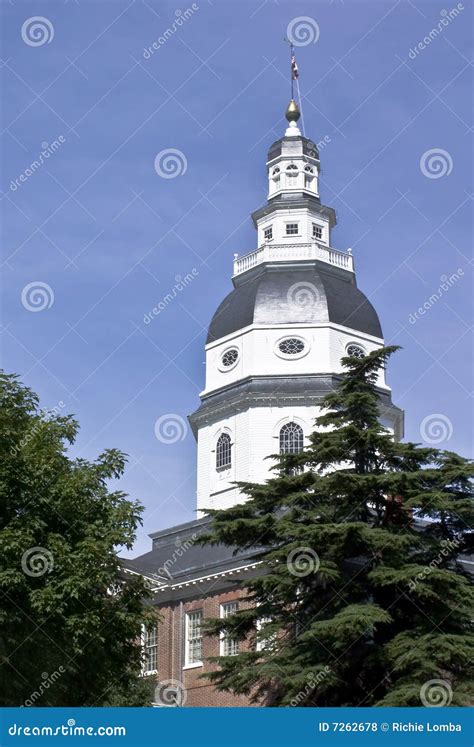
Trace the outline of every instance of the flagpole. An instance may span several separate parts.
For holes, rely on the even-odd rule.
[[[303,113],[302,100],[300,90],[299,81],[299,77],[295,59],[295,66],[296,70],[293,69],[293,60],[295,56],[293,43],[285,37],[285,41],[289,44],[290,54],[290,69],[291,91],[291,99],[294,100],[294,82],[296,79],[296,86],[298,95],[299,107],[301,115],[301,120],[302,124],[303,134],[305,137],[305,127]]]
[[[294,97],[294,81],[292,67],[292,62],[294,51],[293,44],[291,43],[289,44],[290,54],[290,69],[291,91],[291,98],[293,101]]]
[[[299,80],[297,77],[296,82],[296,84],[298,93],[299,105],[301,116],[302,127],[303,131],[303,135],[306,136],[305,130],[305,126],[303,112],[302,101],[299,84]]]

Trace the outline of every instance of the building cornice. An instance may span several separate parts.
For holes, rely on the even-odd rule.
[[[253,563],[249,563],[233,568],[215,572],[189,579],[168,584],[156,590],[160,593],[164,592],[167,590],[176,590],[193,587],[207,582],[214,581],[228,577],[238,575],[253,570],[263,563],[261,560]]]
[[[256,210],[251,215],[255,227],[257,227],[257,223],[261,218],[280,210],[307,209],[328,219],[331,229],[337,224],[335,210],[331,207],[321,204],[319,198],[312,196],[308,196],[301,192],[288,195],[284,198],[279,194],[269,199],[267,203]]]
[[[188,418],[196,438],[200,427],[245,409],[252,405],[264,405],[268,407],[276,407],[284,404],[317,406],[327,394],[338,386],[342,379],[342,375],[331,373],[322,374],[274,375],[250,376],[215,390],[211,393],[202,397],[202,405]],[[403,411],[391,403],[391,391],[377,386],[380,402],[380,414],[382,419],[388,416],[394,421],[395,435],[398,440],[403,436]]]
[[[219,571],[216,570],[207,574],[176,581],[167,581],[152,574],[148,573],[135,571],[125,567],[123,572],[127,575],[140,576],[148,583],[151,592],[154,596],[154,602],[159,603],[171,600],[177,596],[181,599],[186,592],[193,596],[197,590],[201,594],[206,594],[212,591],[217,592],[227,585],[229,581],[238,583],[246,573],[254,574],[255,570],[262,565],[262,561],[256,561]]]
[[[310,323],[298,322],[298,329],[330,329],[349,334],[356,339],[363,341],[369,341],[382,346],[385,344],[383,338],[378,337],[329,321],[323,322],[312,322]],[[282,324],[252,324],[229,334],[205,345],[205,350],[208,351],[214,348],[230,342],[243,335],[256,330],[295,330],[295,324],[288,323]]]

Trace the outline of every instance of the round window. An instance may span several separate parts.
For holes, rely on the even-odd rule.
[[[347,355],[351,357],[362,358],[364,358],[366,354],[363,348],[359,346],[354,344],[350,344],[347,348]]]
[[[236,348],[232,348],[223,353],[221,360],[221,363],[224,368],[228,369],[235,365],[237,361],[239,356],[239,352]]]
[[[298,338],[286,338],[279,343],[278,347],[280,352],[284,354],[284,355],[293,356],[297,355],[303,352],[305,348],[305,344],[304,341]]]

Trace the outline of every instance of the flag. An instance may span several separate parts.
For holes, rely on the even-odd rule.
[[[291,70],[292,80],[297,80],[299,76],[299,72],[296,60],[295,54],[293,53],[291,57]]]

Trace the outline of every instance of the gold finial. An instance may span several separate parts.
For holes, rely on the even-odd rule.
[[[291,99],[286,111],[285,115],[288,122],[297,122],[301,116],[300,111],[297,104],[294,99]]]

